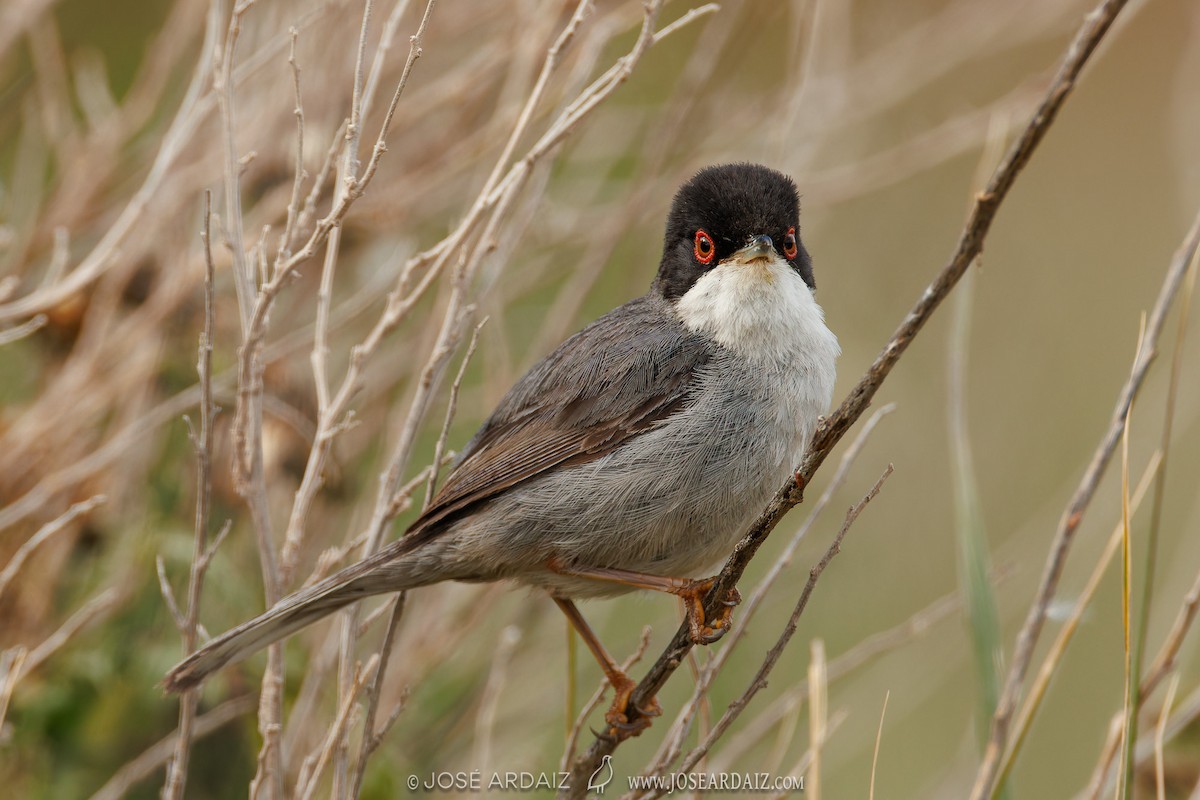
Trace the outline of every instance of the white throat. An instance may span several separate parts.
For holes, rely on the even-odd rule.
[[[798,273],[778,256],[746,264],[725,261],[700,277],[676,304],[676,311],[681,321],[690,331],[707,335],[723,346],[747,358],[784,364],[805,361],[822,372],[827,366],[829,390],[832,391],[832,372],[840,349],[836,337],[825,325],[823,311]]]

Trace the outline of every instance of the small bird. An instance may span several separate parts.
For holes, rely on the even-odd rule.
[[[648,292],[601,317],[560,345],[516,382],[464,449],[434,500],[402,537],[365,559],[283,599],[271,609],[209,642],[170,671],[163,684],[171,692],[195,686],[220,667],[235,662],[357,600],[445,581],[512,581],[545,590],[562,609],[600,664],[616,695],[605,717],[613,736],[637,735],[661,709],[652,700],[633,724],[627,708],[635,684],[604,649],[575,606],[573,599],[610,596],[642,588],[682,597],[692,641],[711,644],[728,630],[738,595],[733,589],[716,619],[706,619],[703,602],[714,578],[692,579],[718,564],[800,461],[820,416],[830,407],[839,345],[815,299],[812,262],[798,235],[799,199],[790,178],[762,165],[742,163],[705,168],[680,188],[670,209],[658,272]]]

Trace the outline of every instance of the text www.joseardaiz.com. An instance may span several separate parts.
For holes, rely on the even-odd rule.
[[[706,791],[711,793],[732,792],[751,793],[804,792],[804,776],[779,776],[764,772],[676,772],[659,775],[641,775],[627,776],[626,781],[630,790],[655,790],[668,795],[678,792]],[[496,771],[486,775],[480,771],[436,772],[424,776],[410,775],[405,783],[409,790],[415,792],[509,792],[518,793],[549,790],[570,790],[569,772]],[[604,774],[602,768],[588,782],[588,790],[602,795],[608,787],[613,773]]]
[[[643,775],[629,776],[628,781],[630,790],[652,790],[663,791],[668,795],[677,792],[687,792],[702,791],[714,793],[729,792],[804,792],[804,776],[779,776],[764,772],[678,772],[661,775]]]

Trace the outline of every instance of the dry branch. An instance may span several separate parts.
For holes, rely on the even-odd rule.
[[[715,613],[721,599],[734,587],[757,550],[785,514],[802,501],[804,488],[844,434],[862,415],[887,376],[912,341],[979,254],[1000,205],[1057,116],[1083,68],[1124,4],[1124,0],[1107,0],[1090,14],[1068,49],[1062,64],[1035,112],[994,173],[985,190],[977,195],[951,259],[933,280],[847,398],[817,432],[795,479],[781,488],[728,559],[706,602],[707,613]],[[633,693],[631,709],[644,704],[659,691],[693,646],[683,625]],[[617,746],[614,741],[598,738],[589,749],[572,767],[572,785],[586,785],[586,779]]]
[[[1095,451],[1076,490],[1058,524],[1035,598],[1017,638],[1007,678],[993,718],[991,733],[971,796],[975,800],[990,797],[996,790],[1000,764],[1007,745],[1010,726],[1029,665],[1077,531],[1108,465],[1117,449],[1131,407],[1157,354],[1157,342],[1168,313],[1200,244],[1200,215],[1198,213],[1181,247],[1176,251],[1146,325],[1145,335],[1135,357],[1131,375],[1120,391],[1109,425]]]

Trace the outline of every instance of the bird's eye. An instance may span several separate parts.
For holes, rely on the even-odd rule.
[[[711,237],[707,232],[702,229],[696,232],[694,240],[694,253],[696,260],[702,264],[708,264],[713,260],[715,253],[715,246]]]
[[[783,247],[785,256],[790,260],[795,258],[798,252],[797,239],[794,226],[788,229],[783,241]]]

